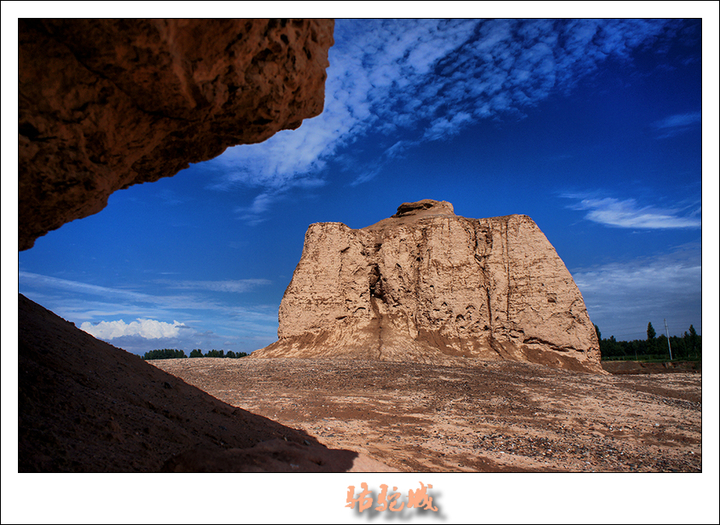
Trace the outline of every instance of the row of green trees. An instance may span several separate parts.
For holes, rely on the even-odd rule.
[[[248,354],[244,352],[235,352],[231,350],[226,353],[222,350],[216,350],[214,349],[207,352],[204,356],[201,349],[194,349],[190,354],[190,358],[197,357],[204,357],[227,358],[239,358],[246,357]]]
[[[186,358],[188,357],[183,350],[173,349],[158,349],[146,352],[142,358],[145,360],[160,359],[169,359]],[[231,350],[226,353],[222,350],[210,350],[204,355],[200,349],[195,349],[191,351],[190,356],[191,358],[202,357],[236,358],[246,357],[248,354],[244,352],[235,352]]]
[[[665,334],[657,335],[652,323],[648,323],[646,340],[617,341],[613,335],[608,339],[603,339],[597,324],[595,327],[600,344],[601,360],[669,360],[671,350],[673,360],[702,360],[702,340],[692,324],[682,337],[670,336],[670,348],[668,348],[668,339]]]
[[[146,352],[142,358],[145,360],[160,359],[167,359],[186,358],[187,356],[184,351],[176,349],[158,349]]]

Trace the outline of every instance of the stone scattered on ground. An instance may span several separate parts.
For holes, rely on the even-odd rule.
[[[328,359],[229,359],[195,358],[149,361],[154,365],[185,380],[232,406],[239,407],[310,434],[329,447],[356,451],[370,456],[399,471],[450,472],[699,472],[701,468],[701,373],[621,375],[579,373],[526,363],[476,361],[471,365],[449,367],[428,364]]]

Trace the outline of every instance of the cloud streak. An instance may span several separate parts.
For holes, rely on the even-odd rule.
[[[106,300],[112,299],[135,303],[147,303],[169,307],[201,309],[206,308],[215,309],[220,307],[216,305],[199,301],[195,298],[182,295],[156,295],[95,285],[28,272],[20,271],[19,278],[21,285],[37,289],[53,289],[85,295],[99,296]],[[171,280],[160,279],[153,282],[175,289],[236,293],[246,293],[257,287],[272,284],[272,281],[265,279],[250,279],[215,281]]]
[[[112,296],[135,301],[152,301],[152,297],[148,295],[120,289],[106,287],[42,275],[23,271],[19,271],[19,279],[22,284],[36,288],[51,288],[78,293],[96,295],[104,297]]]
[[[648,322],[653,322],[655,327],[662,326],[663,319],[667,319],[671,333],[681,333],[692,324],[701,331],[701,282],[702,278],[700,246],[694,244],[676,248],[672,253],[649,258],[641,258],[626,262],[609,264],[587,269],[579,269],[572,272],[575,282],[582,293],[592,321],[600,327],[604,337],[612,335],[625,340],[643,338]]]
[[[657,138],[661,139],[668,138],[684,133],[698,127],[702,120],[702,115],[700,111],[673,115],[657,121],[653,123],[653,127],[657,133]]]
[[[586,197],[580,194],[566,194],[562,197],[574,199],[579,201],[569,207],[575,210],[587,211],[585,219],[610,227],[637,229],[696,229],[701,227],[700,209],[696,209],[691,214],[681,215],[684,209],[662,209],[650,206],[640,206],[634,198],[622,200],[608,197],[602,198]]]
[[[238,185],[263,189],[251,206],[242,209],[241,218],[250,222],[258,220],[280,195],[292,188],[324,185],[323,171],[332,157],[370,132],[388,138],[384,148],[372,161],[357,159],[355,183],[367,182],[377,173],[377,165],[425,142],[447,139],[479,120],[521,114],[555,92],[569,92],[579,80],[595,70],[609,57],[628,61],[633,50],[669,31],[673,22],[658,20],[431,20],[380,20],[338,20],[335,29],[336,45],[331,48],[324,111],[319,117],[305,121],[298,130],[280,132],[262,144],[232,147],[207,165],[222,172],[221,182],[214,187],[227,189]],[[399,143],[398,134],[402,132],[411,135]]]
[[[243,279],[241,280],[209,281],[181,281],[159,280],[157,282],[176,289],[184,289],[234,293],[245,293],[259,286],[272,284],[272,281],[265,279]]]
[[[251,351],[273,342],[277,332],[277,305],[238,306],[233,298],[225,300],[215,292],[234,294],[251,292],[255,287],[270,285],[271,281],[264,279],[252,279],[217,281],[161,280],[146,283],[147,288],[154,290],[159,285],[165,288],[187,290],[187,294],[162,294],[144,293],[100,286],[22,271],[19,274],[21,292],[64,318],[77,323],[83,330],[100,339],[109,341],[127,350],[141,354],[159,346],[185,349],[200,348],[225,348],[243,351]],[[208,325],[206,312],[221,312],[222,317]]]

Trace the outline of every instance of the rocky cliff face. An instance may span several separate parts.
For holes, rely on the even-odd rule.
[[[303,254],[280,305],[278,341],[250,355],[254,357],[348,357],[395,361],[448,362],[463,358],[527,361],[568,369],[601,372],[598,340],[581,295],[565,265],[542,232],[528,216],[518,215],[473,220],[455,215],[451,203],[428,200],[400,205],[395,215],[367,228],[354,230],[340,223],[311,224],[306,234]]]
[[[68,19],[60,20],[20,19],[19,24],[19,250],[31,248],[36,238],[72,220],[94,214],[105,207],[109,195],[118,189],[172,175],[194,163],[213,158],[232,145],[261,142],[280,130],[298,128],[302,120],[322,113],[329,46],[333,45],[333,20],[166,20]]]

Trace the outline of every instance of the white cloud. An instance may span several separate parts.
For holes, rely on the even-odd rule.
[[[188,328],[181,333],[195,332],[190,326],[196,327],[208,324],[208,312],[222,312],[224,318],[232,319],[221,328],[225,332],[259,333],[266,334],[277,330],[277,305],[257,305],[243,309],[233,302],[226,302],[205,292],[247,293],[256,287],[271,285],[271,281],[264,279],[227,280],[223,281],[159,280],[146,284],[155,288],[159,286],[188,290],[187,294],[156,295],[148,293],[140,293],[93,285],[26,272],[20,272],[20,292],[64,318],[86,326],[100,326],[104,333],[117,334],[112,337],[123,337],[132,335],[132,330],[139,330],[138,322],[152,317],[179,318],[182,322],[153,326],[154,321],[144,323],[143,333],[165,333],[164,337],[171,337],[172,331],[157,332],[166,325],[170,327],[183,325]],[[121,321],[103,321],[109,319],[121,317],[140,318],[128,325]],[[217,326],[217,319],[213,318],[213,327]],[[88,331],[100,338],[106,337]]]
[[[455,135],[459,132],[463,124],[471,121],[473,117],[469,114],[464,112],[459,112],[451,117],[443,117],[434,121],[424,134],[423,139],[430,141],[437,140]]]
[[[330,49],[324,113],[318,117],[304,121],[299,130],[280,132],[261,144],[233,147],[207,165],[222,170],[224,179],[217,187],[226,189],[238,184],[263,188],[261,195],[240,217],[248,221],[259,221],[278,196],[294,187],[320,185],[326,162],[342,148],[369,133],[391,135],[400,130],[411,131],[416,135],[403,143],[406,148],[453,135],[477,120],[495,117],[507,112],[516,114],[546,98],[555,90],[568,91],[581,78],[609,56],[626,60],[634,48],[664,32],[667,22],[659,20],[486,20],[373,19],[369,20],[337,20],[335,31],[335,45]],[[378,170],[377,165],[401,153],[397,140],[388,140],[386,155],[360,163],[357,183],[370,180]]]
[[[692,324],[701,332],[701,283],[702,279],[700,245],[689,245],[678,248],[669,254],[648,258],[641,258],[621,263],[613,263],[587,269],[579,269],[572,272],[575,282],[582,293],[592,321],[600,327],[604,338],[614,334],[617,339],[629,340],[642,338],[648,322],[652,322],[656,329],[663,326],[663,320],[667,319],[671,334],[681,334]]]
[[[145,339],[152,339],[171,338],[178,337],[182,329],[191,330],[184,324],[174,320],[172,324],[160,321],[149,319],[138,319],[127,324],[123,320],[111,321],[103,321],[95,325],[89,322],[83,322],[79,328],[99,339],[108,340],[126,336],[139,336]]]
[[[696,229],[701,227],[700,209],[695,209],[689,214],[681,215],[684,209],[665,209],[649,206],[640,206],[635,199],[620,200],[615,198],[583,198],[583,195],[573,194],[567,194],[563,197],[580,200],[576,203],[570,206],[571,209],[587,211],[585,218],[594,222],[608,226],[623,228],[640,229]]]
[[[277,305],[246,308],[229,306],[224,308],[222,319],[214,319],[212,323],[213,330],[202,330],[195,327],[202,326],[207,327],[207,320],[193,318],[182,322],[176,320],[171,323],[145,318],[141,318],[127,324],[124,320],[94,322],[82,322],[80,328],[97,338],[107,341],[128,351],[141,355],[148,351],[159,348],[174,348],[184,350],[188,354],[192,349],[199,348],[205,350],[220,349],[250,352],[274,342],[277,338]],[[108,313],[98,312],[108,318]]]

